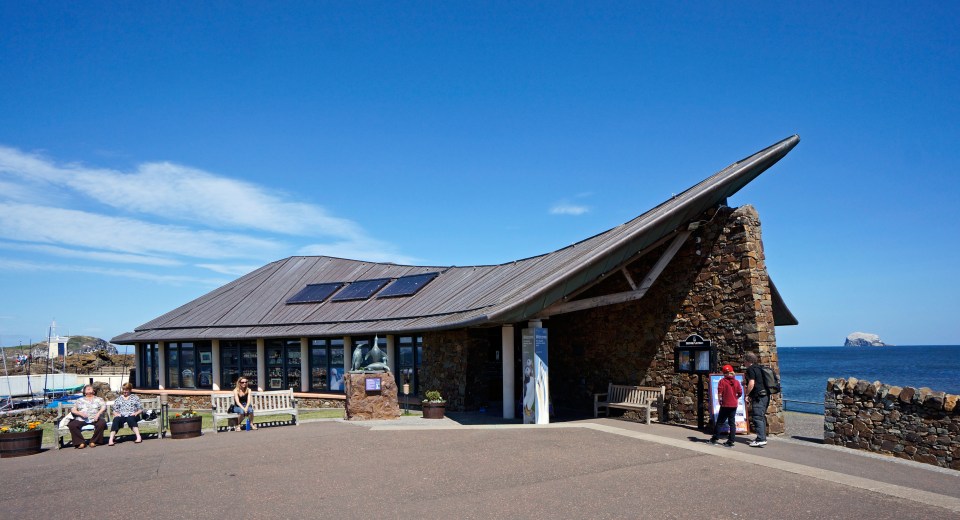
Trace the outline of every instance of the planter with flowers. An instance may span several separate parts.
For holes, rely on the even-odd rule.
[[[439,392],[440,391],[433,390],[425,392],[422,404],[423,418],[428,419],[443,419],[445,412],[445,401]]]
[[[24,456],[39,453],[41,452],[42,437],[43,433],[40,421],[31,422],[17,421],[13,425],[0,427],[0,458],[6,458]]]
[[[169,420],[169,430],[172,439],[183,439],[197,437],[201,435],[202,417],[191,408],[184,412],[175,413]]]

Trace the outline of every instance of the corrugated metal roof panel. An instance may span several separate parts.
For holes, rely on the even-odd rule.
[[[730,166],[631,221],[552,253],[492,266],[450,267],[404,266],[325,257],[292,257],[274,262],[143,325],[134,332],[113,338],[118,343],[181,337],[191,331],[211,337],[234,337],[222,334],[243,334],[236,337],[275,337],[291,334],[304,336],[321,335],[371,334],[386,331],[426,330],[492,323],[523,321],[586,284],[615,269],[648,246],[675,232],[707,209],[722,202],[789,152],[800,139],[795,135]],[[316,303],[286,304],[286,300],[309,283],[346,282],[428,272],[432,269],[444,271],[437,278],[411,297]]]

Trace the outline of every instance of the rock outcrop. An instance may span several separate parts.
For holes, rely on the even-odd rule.
[[[878,335],[869,333],[855,332],[847,336],[844,346],[854,346],[858,347],[865,346],[892,346],[883,342]]]

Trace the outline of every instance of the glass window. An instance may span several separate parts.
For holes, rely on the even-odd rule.
[[[352,282],[331,298],[331,301],[363,300],[368,298],[389,282],[390,278],[383,279],[361,280]]]
[[[236,380],[242,375],[248,379],[250,388],[257,389],[257,355],[256,340],[222,340],[221,345],[221,390],[233,390],[236,386]]]
[[[343,339],[332,339],[330,342],[329,354],[330,353],[330,372],[329,390],[341,392],[345,389],[343,388],[344,368],[344,343]]]
[[[438,272],[400,277],[389,286],[378,294],[377,298],[382,298],[404,296],[409,296],[415,294],[424,286],[440,274]]]
[[[398,337],[398,357],[397,368],[399,375],[399,380],[397,383],[402,394],[402,385],[406,383],[410,385],[410,395],[418,395],[420,391],[419,386],[419,372],[422,356],[422,337],[404,336]]]
[[[177,344],[166,344],[166,366],[168,373],[167,372],[166,387],[169,388],[179,388],[179,349]]]
[[[290,388],[300,391],[300,343],[299,339],[270,339],[265,341],[267,377],[266,390],[280,390]]]
[[[213,368],[212,361],[212,346],[210,342],[196,342],[197,358],[197,388],[206,389],[212,388],[213,380],[212,374]]]
[[[298,303],[320,303],[324,301],[334,292],[344,285],[341,281],[336,283],[310,284],[286,301],[287,304]]]
[[[258,380],[258,361],[256,340],[245,342],[241,345],[240,351],[241,363],[240,370],[241,376],[248,380],[248,388],[256,389],[260,387],[260,383]]]
[[[342,339],[313,339],[310,343],[310,364],[311,376],[310,389],[317,391],[343,391],[344,363],[344,344]]]
[[[180,343],[180,388],[191,389],[196,389],[196,371],[195,348],[193,343]]]
[[[310,390],[328,390],[329,358],[329,349],[328,340],[324,339],[315,339],[310,341],[310,369],[311,373],[310,384]]]
[[[200,372],[206,371],[205,379],[207,383],[206,389],[212,386],[212,381],[210,375],[212,365],[210,361],[211,345],[207,340],[202,342],[171,342],[166,345],[167,375],[167,388],[182,388],[187,389],[204,388],[204,386],[199,386]],[[205,369],[203,361],[207,361]]]
[[[141,388],[158,388],[159,384],[159,349],[156,343],[140,344],[141,365],[142,373],[140,376],[140,382]]]
[[[299,339],[297,340],[295,348],[288,345],[286,361],[286,375],[287,379],[286,388],[290,388],[300,392],[302,386],[301,375],[301,352]]]

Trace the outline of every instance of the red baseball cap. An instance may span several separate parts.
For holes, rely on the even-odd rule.
[[[734,372],[734,370],[732,366],[728,364],[722,367],[722,372],[726,373],[729,372]]]

